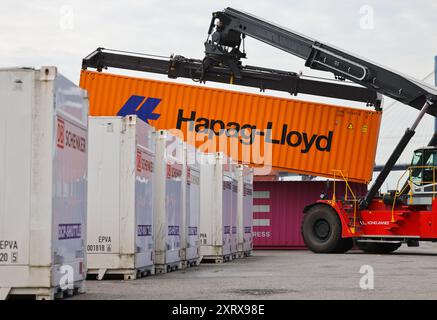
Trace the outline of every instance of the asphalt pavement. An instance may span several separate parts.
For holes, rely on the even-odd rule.
[[[408,248],[404,245],[395,253],[387,255],[375,255],[365,254],[359,251],[351,251],[345,254],[317,254],[307,251],[254,251],[253,256],[221,264],[205,264],[192,268],[161,275],[156,275],[129,281],[115,280],[87,281],[87,293],[70,298],[73,299],[220,299],[227,300],[250,299],[423,299],[437,299],[437,244],[429,243],[422,243],[420,248]]]

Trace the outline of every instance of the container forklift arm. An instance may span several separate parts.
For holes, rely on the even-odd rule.
[[[205,44],[205,60],[206,67],[221,64],[228,65],[238,78],[239,74],[237,67],[241,59],[246,57],[244,50],[244,37],[249,36],[301,58],[305,60],[305,66],[318,70],[332,72],[337,79],[347,79],[419,110],[419,115],[410,128],[408,128],[367,194],[360,204],[361,209],[366,208],[377,193],[390,172],[414,134],[417,126],[425,113],[437,116],[437,89],[424,83],[401,74],[335,47],[321,43],[308,37],[286,29],[247,13],[230,8],[214,13],[208,31],[208,38]],[[240,50],[243,43],[243,51]]]
[[[180,77],[193,79],[198,82],[210,81],[258,88],[262,91],[273,90],[287,92],[293,95],[304,94],[362,102],[379,110],[381,103],[381,96],[373,90],[350,84],[335,82],[321,81],[303,78],[297,73],[259,67],[238,65],[238,71],[239,77],[235,77],[231,69],[225,65],[211,65],[205,68],[205,62],[201,60],[191,59],[180,56],[176,56],[168,58],[99,48],[83,59],[82,64],[82,69],[94,68],[100,71],[109,67],[168,75],[169,78],[176,78]]]
[[[212,19],[208,30],[209,38],[205,43],[206,63],[210,65],[229,63],[231,70],[241,59],[246,57],[246,53],[240,49],[245,37],[250,36],[305,60],[305,66],[313,69],[332,72],[339,79],[346,79],[394,99],[417,109],[421,110],[427,100],[435,102],[437,98],[437,88],[394,71],[327,44],[324,44],[296,32],[284,28],[247,13],[231,8],[226,8],[225,10],[213,13]],[[431,106],[426,112],[437,117],[437,106]],[[235,76],[238,77],[238,69]]]

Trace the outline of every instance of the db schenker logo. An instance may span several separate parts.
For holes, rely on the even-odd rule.
[[[64,120],[58,117],[57,120],[57,127],[56,134],[57,140],[56,138],[58,148],[63,149],[66,147],[82,152],[86,152],[86,139],[78,133],[75,133],[67,128]]]
[[[57,121],[57,146],[62,149],[64,148],[65,138],[65,124],[63,120],[58,118]]]

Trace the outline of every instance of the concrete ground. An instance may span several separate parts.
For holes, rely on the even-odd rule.
[[[388,255],[368,255],[356,250],[345,254],[324,255],[303,251],[255,251],[252,257],[221,264],[202,264],[198,267],[162,275],[151,276],[133,281],[117,281],[113,280],[95,281],[87,281],[87,293],[71,299],[221,299],[226,300],[249,299],[419,299],[437,299],[437,244],[421,243],[421,248],[408,248],[404,245],[396,253]],[[374,271],[374,290],[364,290],[360,288],[360,280],[363,276],[359,269],[364,265],[371,265]]]

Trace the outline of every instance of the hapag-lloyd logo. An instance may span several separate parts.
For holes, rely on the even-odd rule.
[[[184,114],[184,109],[180,108],[178,111],[175,128],[181,130],[183,122],[187,124],[187,129],[192,132],[201,133],[208,133],[209,137],[225,135],[230,138],[238,138],[240,143],[247,145],[253,144],[255,140],[255,134],[265,138],[264,142],[279,145],[287,145],[294,148],[300,148],[300,153],[308,153],[312,148],[322,152],[330,152],[334,133],[330,130],[326,135],[318,134],[309,134],[305,132],[290,130],[289,125],[285,123],[282,126],[279,134],[274,135],[275,124],[271,121],[267,122],[265,128],[257,128],[257,126],[249,123],[241,123],[237,121],[226,122],[219,119],[211,119],[203,116],[197,117],[197,111],[190,111],[188,116]],[[123,116],[134,114],[147,123],[151,120],[157,120],[161,115],[152,112],[157,108],[162,99],[154,98],[147,98],[143,96],[132,95],[116,115]]]
[[[154,111],[161,101],[161,99],[153,98],[148,97],[147,100],[144,96],[132,95],[118,112],[116,116],[137,115],[138,118],[149,124],[149,120],[157,120],[161,115],[152,112]]]
[[[226,123],[222,120],[218,119],[211,119],[204,117],[196,117],[196,111],[191,111],[189,117],[184,117],[184,109],[179,109],[176,124],[176,129],[181,129],[184,122],[188,124],[187,129],[198,133],[208,133],[210,138],[214,135],[219,136],[224,134],[228,137],[239,138],[240,143],[248,145],[253,144],[256,135],[264,137],[267,143],[282,145],[287,145],[291,147],[301,147],[300,153],[308,153],[313,146],[319,151],[323,151],[330,152],[333,138],[333,131],[329,131],[327,135],[312,134],[311,136],[304,132],[289,130],[288,124],[283,124],[281,130],[281,135],[273,138],[274,124],[270,120],[266,125],[266,130],[258,130],[257,125],[247,124],[242,124],[236,121],[232,121]]]
[[[86,139],[83,137],[65,128],[65,121],[58,117],[57,120],[57,145],[60,149],[64,149],[66,146],[73,149],[77,150],[81,152],[86,152]]]

